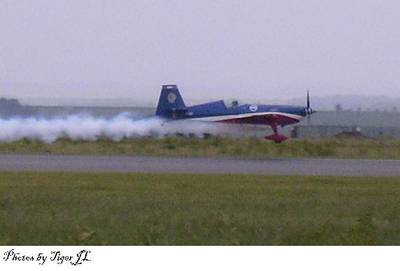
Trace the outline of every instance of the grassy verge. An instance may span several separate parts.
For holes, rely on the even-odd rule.
[[[168,245],[298,245],[321,244],[325,245],[344,244],[390,244],[400,245],[400,178],[283,177],[232,175],[189,175],[58,173],[0,173],[0,245],[55,245],[59,244],[82,245],[95,244],[134,245],[139,244]]]
[[[400,140],[343,139],[305,140],[292,140],[279,144],[262,139],[254,138],[244,138],[240,139],[224,138],[211,138],[207,139],[189,138],[173,138],[153,139],[146,138],[134,139],[127,139],[117,142],[112,141],[108,139],[100,139],[96,141],[81,141],[77,140],[61,139],[51,144],[47,144],[39,141],[23,140],[7,143],[0,143],[0,153],[18,153],[31,154],[35,153],[74,154],[108,155],[112,154],[119,155],[154,155],[177,156],[204,156],[208,157],[219,156],[261,158],[288,157],[317,157],[350,158],[393,159],[400,159]]]

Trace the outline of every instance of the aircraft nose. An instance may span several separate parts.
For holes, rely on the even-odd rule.
[[[315,113],[318,112],[310,107],[305,107],[304,110],[305,115],[310,115]]]

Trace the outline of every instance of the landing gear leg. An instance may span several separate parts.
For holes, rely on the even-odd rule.
[[[273,130],[274,134],[270,135],[265,137],[265,139],[271,140],[277,143],[280,143],[288,139],[287,137],[278,133],[278,126],[275,124],[271,125],[271,126]]]

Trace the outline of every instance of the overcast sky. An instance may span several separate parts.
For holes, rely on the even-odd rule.
[[[184,96],[191,98],[251,97],[255,99],[296,97],[304,95],[308,87],[314,95],[355,94],[400,96],[400,0],[300,0],[296,1],[238,0],[219,1],[213,0],[141,0],[0,0],[0,94],[22,97],[44,96],[97,98],[142,97],[147,100],[159,95],[160,84],[177,83],[184,92]]]

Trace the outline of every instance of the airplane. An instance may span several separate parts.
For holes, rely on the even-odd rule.
[[[156,116],[168,120],[189,120],[215,122],[221,122],[235,124],[266,125],[272,127],[273,134],[265,137],[265,139],[271,140],[277,143],[280,143],[288,139],[285,135],[279,134],[278,127],[282,127],[300,122],[306,117],[309,119],[310,115],[317,112],[310,107],[310,96],[307,90],[306,107],[299,106],[279,105],[249,104],[240,105],[237,100],[233,100],[230,104],[221,100],[190,106],[186,106],[179,92],[177,85],[163,85],[161,91],[158,104],[156,111]]]

